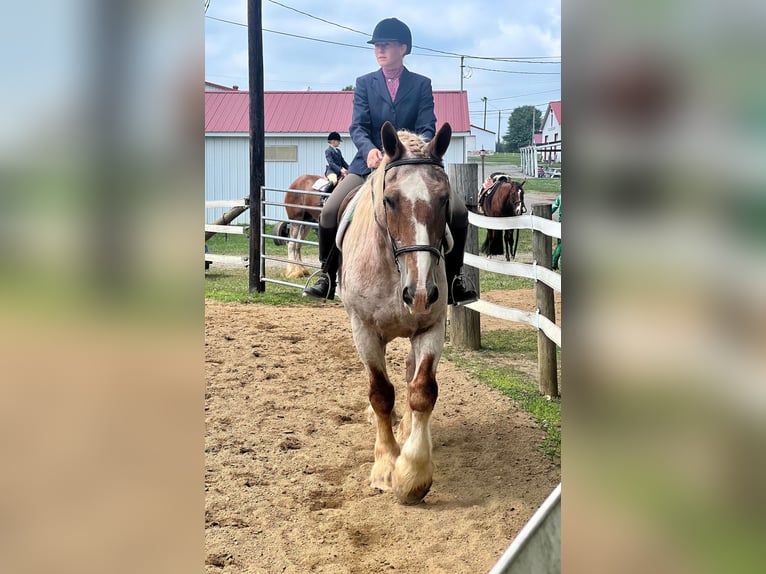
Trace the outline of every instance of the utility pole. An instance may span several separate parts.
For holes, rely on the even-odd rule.
[[[249,138],[250,142],[249,157],[250,161],[249,194],[250,221],[249,278],[249,292],[264,293],[266,283],[260,280],[261,262],[261,189],[265,182],[265,145],[264,134],[265,130],[264,111],[264,79],[262,51],[262,9],[261,0],[248,0],[248,61],[249,83]]]
[[[497,136],[497,140],[496,151],[498,151],[498,149],[500,142],[501,119],[501,113],[498,109],[498,123]]]
[[[461,56],[460,61],[460,90],[462,93],[463,89],[464,69],[464,56]]]
[[[487,104],[488,98],[483,96],[482,100],[484,103],[484,112],[483,129],[486,130],[486,122]]]

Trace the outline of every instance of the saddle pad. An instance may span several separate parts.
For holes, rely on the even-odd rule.
[[[320,178],[312,185],[312,189],[316,191],[322,191],[323,187],[324,188],[329,182],[330,181],[324,178]]]
[[[341,251],[342,241],[345,233],[353,218],[354,211],[357,203],[362,194],[358,193],[359,187],[351,192],[353,195],[344,210],[343,210],[339,224],[338,231],[336,235],[336,245]]]

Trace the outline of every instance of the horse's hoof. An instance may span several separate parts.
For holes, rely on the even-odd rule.
[[[377,490],[385,492],[391,490],[390,484],[388,484],[383,480],[371,480],[370,487]]]
[[[423,500],[430,490],[432,483],[431,479],[427,483],[417,486],[406,492],[401,491],[395,487],[394,493],[398,500],[401,504],[410,505],[418,504]]]

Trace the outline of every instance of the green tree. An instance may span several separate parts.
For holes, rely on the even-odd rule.
[[[348,85],[341,90],[343,91],[354,91],[354,85]]]
[[[522,106],[514,109],[509,118],[507,131],[503,138],[503,145],[504,151],[513,152],[518,152],[520,148],[532,144],[532,136],[533,120],[536,133],[540,131],[541,119],[542,114],[535,106]]]

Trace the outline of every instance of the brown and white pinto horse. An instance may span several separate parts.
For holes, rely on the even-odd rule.
[[[375,461],[371,473],[371,486],[381,490],[392,490],[400,502],[411,504],[421,501],[430,489],[433,475],[430,419],[438,394],[436,371],[443,350],[447,307],[447,286],[443,255],[453,244],[447,225],[451,188],[441,161],[451,140],[451,126],[444,124],[429,144],[406,130],[397,132],[387,121],[381,129],[384,157],[380,167],[369,176],[349,208],[354,208],[352,221],[342,238],[341,290],[343,303],[349,316],[355,345],[369,378],[369,399],[376,421]],[[411,347],[406,363],[407,404],[395,438],[392,426],[396,390],[388,378],[385,359],[387,343],[399,337],[410,339]]]
[[[491,217],[505,217],[521,215],[527,211],[525,206],[523,185],[526,179],[520,183],[511,180],[510,176],[499,174],[491,174],[495,182],[480,202],[484,215]],[[491,256],[504,254],[507,261],[515,257],[519,240],[520,230],[516,229],[498,230],[488,229],[486,238],[480,249],[481,253]]]
[[[294,191],[288,191],[284,198],[287,217],[292,220],[318,223],[321,210],[320,204],[322,197],[312,186],[322,177],[315,175],[301,175],[289,185],[289,189]],[[285,275],[289,278],[298,278],[309,275],[309,271],[302,265],[301,243],[287,240],[287,258],[294,263],[287,264]],[[305,240],[311,229],[309,225],[290,224],[288,238]],[[299,193],[301,192],[313,192],[311,193]]]

